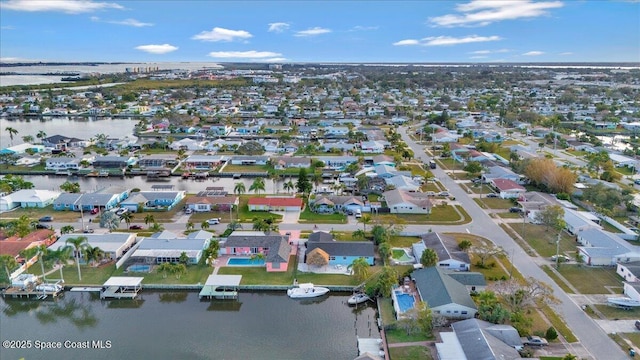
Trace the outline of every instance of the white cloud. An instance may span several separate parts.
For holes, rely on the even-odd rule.
[[[293,36],[300,37],[316,36],[319,35],[329,33],[332,31],[329,29],[319,27],[315,27],[306,30],[300,31],[299,31]]]
[[[405,46],[420,45],[420,43],[418,40],[412,39],[406,39],[394,43],[391,45],[398,46]]]
[[[179,48],[169,44],[162,44],[158,45],[150,44],[149,45],[145,45],[137,46],[135,49],[143,51],[148,53],[155,54],[163,54],[167,53],[172,52],[178,49]]]
[[[565,56],[573,55],[573,52],[563,52],[558,55]]]
[[[357,25],[359,26],[355,26],[348,31],[370,31],[377,30],[380,28],[377,26],[361,26]]]
[[[489,54],[492,52],[489,50],[480,50],[471,52],[473,54]]]
[[[130,19],[120,20],[101,20],[99,17],[93,16],[89,18],[95,22],[100,22],[112,24],[129,26],[136,27],[141,27],[152,26],[155,24],[141,22],[135,19],[129,18]]]
[[[6,26],[0,26],[0,30],[13,30],[16,28],[13,26],[8,25]]]
[[[476,56],[471,56],[470,59],[485,59],[489,57],[487,56],[478,55]]]
[[[275,58],[279,58],[282,54],[274,52],[264,51],[258,51],[252,50],[250,51],[227,51],[209,52],[208,56],[216,58],[237,58],[254,59]]]
[[[290,24],[283,22],[277,22],[275,23],[271,23],[267,24],[269,25],[268,31],[271,32],[275,32],[280,33],[290,28]]]
[[[5,2],[0,3],[0,9],[31,12],[61,12],[71,14],[75,14],[91,12],[107,9],[124,9],[124,7],[116,3],[100,2],[96,2],[89,0],[10,0]]]
[[[507,49],[499,49],[497,50],[481,50],[470,52],[470,54],[475,54],[480,55],[496,53],[505,53],[511,51]]]
[[[513,20],[523,18],[531,18],[548,15],[548,10],[565,6],[561,1],[550,1],[534,2],[530,0],[505,0],[501,1],[485,0],[474,0],[468,3],[456,5],[456,10],[461,14],[449,14],[441,16],[429,18],[429,22],[434,26],[439,27],[474,26],[485,26],[495,22],[506,20]]]
[[[287,58],[281,57],[274,57],[276,58],[272,58],[264,59],[265,62],[283,62],[288,60]]]
[[[246,31],[242,30],[232,30],[218,27],[214,27],[211,31],[204,31],[199,34],[193,36],[192,39],[197,40],[207,41],[214,42],[222,41],[229,42],[237,40],[242,40],[251,38],[253,35]]]
[[[524,53],[521,55],[526,56],[539,56],[545,54],[544,52],[540,51],[531,51]]]

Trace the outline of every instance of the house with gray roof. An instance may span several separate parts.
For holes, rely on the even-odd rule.
[[[564,208],[564,216],[565,228],[570,234],[575,235],[580,231],[591,228],[596,228],[601,229],[602,227],[598,224],[594,222],[587,218],[579,212],[574,210]]]
[[[499,324],[493,324],[489,322],[477,319],[468,319],[451,324],[454,332],[440,333],[442,342],[436,343],[436,348],[439,359],[472,360],[512,360],[521,359],[518,349],[522,349],[522,342],[516,329],[509,325]]]
[[[382,194],[391,213],[396,214],[430,214],[433,205],[427,194],[418,192],[411,192],[399,189],[392,189],[394,190],[387,191]]]
[[[92,165],[96,168],[118,168],[122,169],[135,164],[137,159],[133,157],[113,156],[97,156],[94,160]]]
[[[419,269],[413,272],[411,276],[420,297],[423,301],[427,303],[434,313],[439,314],[445,318],[460,319],[466,319],[473,318],[477,312],[477,308],[470,295],[465,285],[457,281],[446,272],[436,267],[428,267],[430,268]]]
[[[227,255],[248,257],[259,254],[264,255],[264,259],[267,272],[282,272],[287,271],[289,263],[289,259],[292,254],[292,248],[289,242],[289,238],[276,233],[272,234],[267,234],[257,231],[234,231],[221,246],[221,247]]]
[[[266,165],[269,160],[269,156],[260,156],[242,155],[238,155],[232,157],[230,161],[232,165]]]
[[[355,211],[359,209],[362,213],[365,209],[365,205],[359,197],[348,195],[319,195],[312,204],[313,211],[320,213],[333,213],[339,211]]]
[[[425,249],[428,248],[433,249],[436,253],[438,257],[437,266],[442,269],[458,271],[469,271],[470,267],[470,259],[467,253],[459,249],[457,242],[454,238],[437,232],[434,232],[423,235],[421,241],[412,245],[413,252],[417,262],[419,262]]]
[[[87,193],[83,194],[75,193],[62,193],[53,203],[53,209],[57,211],[62,211],[66,210],[75,211],[90,211],[94,208],[98,208],[104,210],[109,210],[115,208],[118,204],[120,198],[118,194],[106,193]]]
[[[159,232],[141,240],[140,243],[131,256],[131,260],[135,262],[143,262],[149,264],[174,263],[178,263],[182,253],[186,253],[191,264],[197,264],[200,260],[204,251],[208,246],[214,234],[209,232],[200,230],[189,234],[187,237],[178,237],[175,233],[168,231]]]
[[[612,266],[618,263],[626,263],[636,261],[640,261],[640,247],[631,244],[615,234],[596,228],[587,228],[578,232],[576,240],[581,246],[576,247],[585,264],[595,266]]]
[[[131,193],[130,197],[120,203],[120,207],[126,208],[133,212],[139,211],[139,205],[142,205],[142,210],[153,209],[159,209],[168,211],[178,205],[185,196],[185,191],[141,191],[139,192]]]
[[[113,233],[97,234],[82,234],[83,237],[87,238],[87,243],[92,247],[99,247],[104,253],[107,258],[114,260],[120,259],[125,253],[129,249],[136,243],[136,234],[132,233],[123,233],[111,232]],[[55,251],[67,245],[67,241],[68,239],[77,237],[77,234],[64,234],[54,243],[47,248],[50,250]]]
[[[307,248],[305,254],[305,263],[306,261],[306,256],[317,249],[321,250],[328,255],[328,265],[331,266],[339,265],[348,266],[352,264],[355,259],[364,258],[369,265],[374,265],[374,246],[372,242],[368,241],[336,241],[330,233],[318,231],[311,234],[307,243]]]

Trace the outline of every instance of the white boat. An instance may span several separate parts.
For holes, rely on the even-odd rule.
[[[349,305],[354,305],[358,304],[363,303],[370,300],[370,297],[363,293],[357,293],[350,297],[347,302],[348,302]]]
[[[622,297],[618,297],[614,298],[608,298],[607,301],[611,304],[619,306],[628,307],[636,307],[640,306],[640,301],[634,300],[630,298]]]
[[[63,288],[61,285],[55,284],[41,284],[36,286],[36,291],[51,292],[59,292],[63,290]]]
[[[287,290],[287,295],[291,298],[309,298],[322,296],[330,291],[328,288],[322,287],[317,287],[313,285],[315,284],[309,283],[303,283],[298,285],[298,287]]]

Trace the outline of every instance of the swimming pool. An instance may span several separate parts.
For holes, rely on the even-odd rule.
[[[396,264],[412,264],[415,262],[415,258],[408,253],[407,249],[403,248],[392,248],[392,258]]]
[[[400,315],[402,313],[408,312],[406,311],[413,309],[415,302],[414,296],[404,293],[401,291],[396,290],[394,291],[395,297],[395,302],[399,311]]]
[[[150,272],[151,268],[151,265],[132,265],[127,268],[127,272]]]
[[[264,259],[252,259],[248,257],[232,257],[228,259],[227,266],[263,266],[265,263]]]

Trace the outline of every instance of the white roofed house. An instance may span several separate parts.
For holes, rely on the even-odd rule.
[[[474,317],[477,312],[477,308],[466,286],[452,277],[446,272],[436,267],[430,267],[414,271],[411,275],[421,300],[427,303],[433,312],[446,318],[459,319],[469,319]]]
[[[7,211],[18,207],[27,208],[43,208],[52,204],[59,197],[61,193],[56,191],[29,189],[23,189],[2,197],[0,199],[0,211]]]
[[[496,324],[477,319],[466,319],[468,320],[459,321],[452,324],[453,332],[440,332],[441,341],[435,344],[438,355],[438,359],[445,360],[512,360],[521,359],[518,349],[522,349],[522,342],[517,330],[512,325]]]
[[[623,284],[623,293],[628,296],[628,297],[637,301],[640,301],[640,261],[633,261],[628,263],[618,263],[616,273],[624,279]]]
[[[391,213],[398,214],[430,214],[433,205],[426,193],[412,192],[396,189],[395,189],[383,193],[384,198]]]
[[[564,211],[564,216],[565,228],[570,234],[575,235],[581,231],[589,228],[593,228],[602,229],[602,226],[586,217],[579,212],[571,209],[565,208]]]
[[[122,233],[112,232],[114,233],[96,234],[82,234],[82,236],[87,238],[87,243],[92,247],[98,247],[104,252],[106,257],[113,260],[120,259],[136,242],[136,233]],[[64,234],[55,243],[49,246],[49,250],[57,250],[67,245],[66,241],[71,238],[74,238],[78,236],[77,234]]]
[[[135,262],[143,262],[148,264],[175,263],[179,262],[180,257],[183,252],[187,255],[191,264],[197,264],[200,260],[204,251],[208,246],[214,234],[209,232],[200,230],[189,234],[186,238],[177,236],[176,234],[169,231],[165,231],[151,235],[150,237],[144,238],[131,256],[131,260]]]
[[[415,192],[419,191],[420,187],[419,183],[418,183],[411,178],[403,175],[398,175],[389,178],[385,178],[385,181],[388,186],[391,186],[396,189],[401,190],[408,192]]]
[[[364,153],[383,153],[385,147],[383,142],[377,141],[363,141],[360,143],[361,151]]]
[[[204,142],[202,141],[186,138],[180,140],[172,142],[169,146],[172,150],[176,151],[182,149],[186,150],[195,151],[204,149]]]
[[[522,196],[527,191],[524,187],[518,184],[511,180],[498,178],[491,180],[492,185],[494,186],[499,193],[499,196],[504,199],[518,198]]]
[[[80,166],[81,159],[66,157],[54,157],[46,159],[45,168],[47,170],[79,170]]]
[[[274,158],[271,158],[275,169],[298,168],[309,168],[311,165],[311,159],[304,157],[278,157]]]
[[[586,265],[599,266],[612,266],[618,263],[626,263],[636,261],[640,261],[640,247],[632,245],[616,235],[597,228],[587,228],[578,232],[576,240],[582,246],[578,246],[579,253]]]

